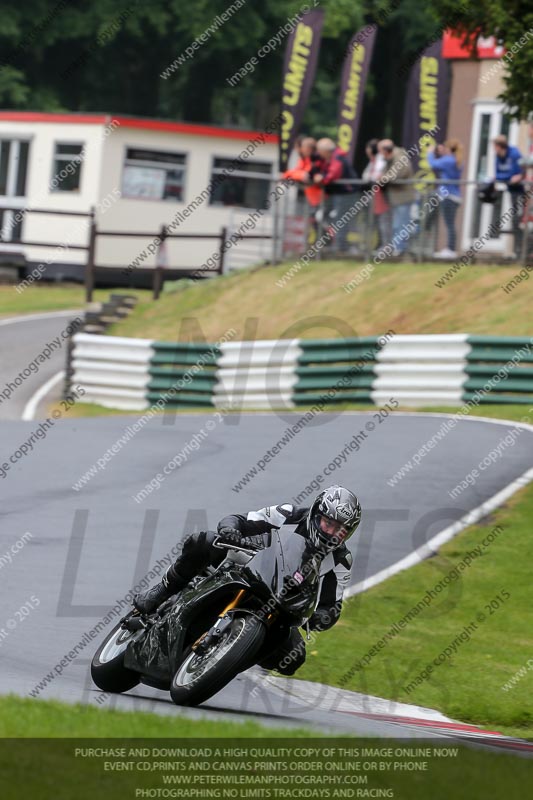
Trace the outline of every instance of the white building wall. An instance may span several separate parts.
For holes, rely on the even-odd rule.
[[[0,121],[0,138],[13,140],[18,138],[30,141],[26,186],[26,205],[32,208],[87,212],[96,202],[99,195],[100,165],[102,156],[105,126],[97,124],[77,124],[53,122],[18,122]],[[68,244],[86,244],[88,240],[88,222],[84,218],[26,213],[23,226],[23,241],[49,242],[63,244],[61,249],[37,247],[22,247],[28,260],[34,262],[86,263],[86,251],[66,249]],[[83,143],[85,155],[81,171],[80,191],[54,191],[52,186],[55,143]],[[21,250],[20,245],[2,245],[2,250]],[[3,205],[12,205],[11,198],[2,198]]]
[[[99,229],[121,231],[135,230],[158,233],[162,224],[171,224],[177,212],[181,211],[207,187],[211,179],[211,170],[216,157],[234,159],[250,144],[247,139],[229,139],[220,137],[129,128],[121,124],[106,141],[102,166],[101,197],[110,196],[122,187],[122,177],[127,148],[132,147],[170,152],[184,153],[187,157],[184,190],[184,201],[121,198],[97,218]],[[230,224],[237,226],[250,215],[251,210],[230,207],[212,206],[207,199],[174,229],[174,233],[219,234],[223,226]],[[169,240],[167,244],[167,266],[172,267],[201,267],[209,257],[219,251],[218,240]],[[150,244],[151,238],[99,238],[96,264],[110,266],[127,266]],[[274,174],[277,168],[277,144],[268,142],[259,145],[247,162],[271,162]],[[265,229],[270,230],[270,213],[265,211],[255,233]],[[142,267],[154,267],[155,255],[149,255],[143,263]]]
[[[126,119],[109,117],[106,121],[77,123],[73,114],[72,121],[12,121],[0,119],[0,138],[30,140],[25,202],[18,204],[36,208],[88,212],[95,207],[97,225],[100,230],[159,232],[162,224],[167,224],[208,186],[215,157],[236,159],[257,136],[228,138],[220,136],[144,129],[136,119],[130,128]],[[123,167],[128,147],[183,153],[187,155],[184,198],[183,202],[116,197],[122,188]],[[15,244],[0,244],[0,252],[23,251],[28,261],[35,263],[85,264],[86,251],[67,249],[67,244],[87,244],[89,223],[84,218],[26,214],[22,240],[58,243],[60,248],[27,247]],[[223,226],[238,227],[254,210],[225,206],[212,206],[207,198],[188,218],[181,221],[174,232],[219,235]],[[57,143],[82,143],[85,149],[79,192],[54,192],[51,185],[53,175],[54,148]],[[167,266],[200,269],[208,258],[219,251],[219,239],[172,240],[167,243]],[[150,238],[99,238],[97,242],[96,266],[127,267],[150,242]],[[269,257],[270,242],[243,242],[228,252],[227,263],[236,266],[245,266]],[[273,174],[277,174],[277,143],[266,142],[258,145],[246,163],[271,162]],[[252,233],[271,233],[271,213],[265,210]],[[156,256],[150,255],[143,263],[142,267],[154,267]],[[13,205],[11,198],[0,198],[0,205]]]

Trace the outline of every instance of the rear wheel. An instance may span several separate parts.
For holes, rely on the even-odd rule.
[[[97,686],[104,691],[118,693],[127,691],[137,685],[140,681],[140,675],[124,667],[124,657],[127,646],[144,632],[140,631],[131,632],[119,624],[111,632],[101,645],[92,659],[91,668],[92,679]]]
[[[214,695],[230,682],[237,674],[252,664],[263,643],[266,633],[265,625],[254,617],[244,614],[235,614],[231,625],[218,642],[212,645],[206,652],[201,654],[191,651],[177,669],[172,681],[170,691],[173,702],[179,705],[194,705],[202,703]]]

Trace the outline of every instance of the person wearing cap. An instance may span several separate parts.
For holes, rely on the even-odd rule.
[[[392,209],[392,220],[394,255],[403,255],[407,248],[407,244],[410,234],[408,224],[410,220],[410,208],[415,199],[415,191],[412,183],[413,171],[406,150],[396,146],[391,139],[381,139],[378,144],[378,150],[385,162],[385,169],[379,180],[380,187],[385,187],[387,201]]]
[[[512,219],[515,253],[518,257],[521,251],[522,241],[522,231],[520,227],[525,193],[523,183],[524,171],[522,154],[518,148],[509,144],[506,136],[502,134],[495,137],[493,141],[495,152],[495,181],[506,182],[509,193],[514,214]]]

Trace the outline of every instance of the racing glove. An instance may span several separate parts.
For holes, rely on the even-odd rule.
[[[317,608],[309,620],[309,628],[318,632],[327,630],[333,626],[339,617],[324,609]]]
[[[226,544],[236,546],[243,546],[243,537],[240,531],[235,528],[229,527],[222,527],[218,532],[220,542]]]

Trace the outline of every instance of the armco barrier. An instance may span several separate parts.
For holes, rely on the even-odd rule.
[[[380,350],[376,357],[377,364],[375,369],[377,377],[372,386],[372,401],[379,406],[393,395],[401,405],[407,406],[426,405],[459,405],[462,398],[462,385],[466,378],[464,370],[466,356],[469,350],[466,334],[442,334],[438,335],[396,335]]]
[[[302,351],[297,340],[261,340],[246,342],[227,342],[221,346],[221,357],[218,362],[217,381],[215,388],[215,404],[220,407],[261,408],[293,408],[293,393],[297,378],[295,368]]]
[[[360,338],[331,340],[301,340],[302,354],[298,361],[297,373],[298,379],[294,391],[294,400],[297,405],[312,405],[318,402],[323,402],[325,393],[329,403],[341,403],[345,402],[372,403],[371,390],[376,378],[376,363],[377,355],[386,341],[376,337],[364,337]]]
[[[84,313],[83,323],[78,330],[79,333],[104,333],[108,326],[125,318],[130,314],[137,302],[137,298],[133,295],[112,293],[107,302],[94,304],[90,309]],[[74,372],[73,363],[73,351],[74,343],[71,335],[67,343],[64,393],[65,397],[69,395],[71,389]]]
[[[467,338],[471,349],[467,356],[467,364],[465,368],[467,378],[463,386],[463,400],[470,400],[490,382],[490,391],[484,400],[485,403],[533,403],[533,338],[481,336],[472,335]]]
[[[147,388],[150,378],[149,369],[150,359],[153,351],[150,340],[95,335],[80,332],[73,337],[73,346],[71,354],[71,383],[75,386],[80,385],[85,391],[83,402],[95,403],[108,407],[130,410],[142,409],[148,407]]]
[[[282,409],[314,404],[369,403],[380,405],[393,397],[403,406],[460,405],[466,402],[533,404],[533,338],[470,336],[466,334],[418,335],[396,335],[390,331],[383,336],[332,340],[293,340],[208,343],[167,343],[144,339],[129,339],[80,333],[74,336],[71,363],[72,381],[85,389],[85,400],[116,408],[141,410],[159,401],[169,408],[213,406],[220,407]]]
[[[150,379],[147,385],[146,399],[150,405],[162,399],[166,400],[166,407],[187,406],[212,406],[214,389],[216,381],[216,365],[222,351],[216,345],[188,343],[167,343],[154,341],[150,343],[153,353],[150,358],[149,371]]]

